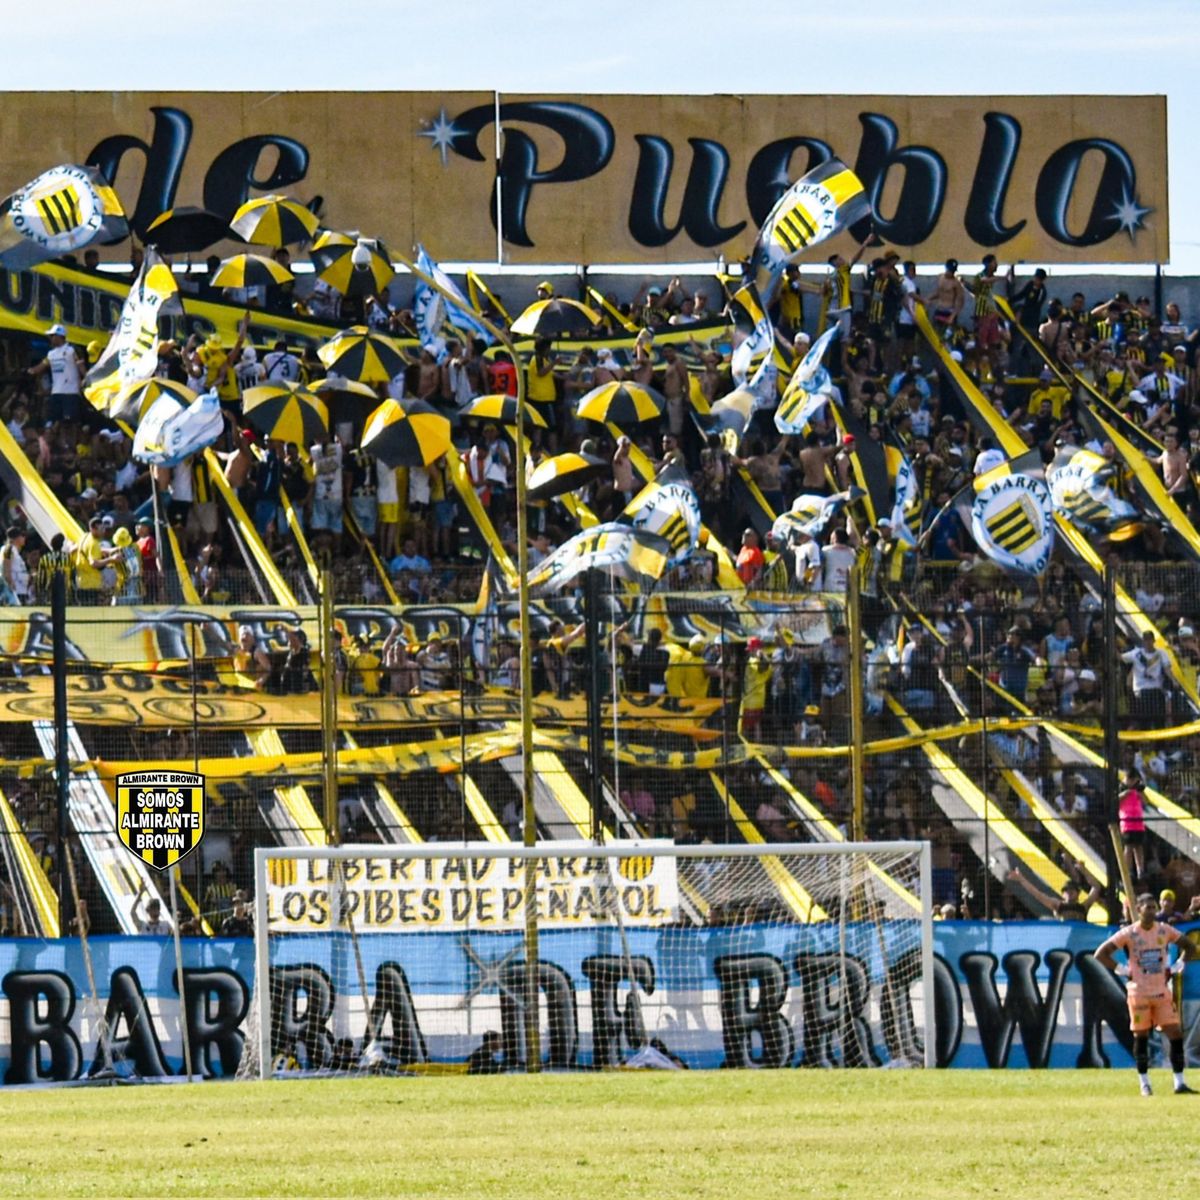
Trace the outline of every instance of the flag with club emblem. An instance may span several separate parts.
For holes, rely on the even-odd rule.
[[[413,295],[413,314],[422,344],[426,345],[446,335],[445,326],[449,325],[459,339],[479,337],[489,345],[494,341],[480,320],[471,303],[452,280],[431,257],[423,246],[418,244],[415,266],[457,298],[458,303],[451,303],[441,294],[420,278],[416,279]]]
[[[152,378],[157,367],[160,339],[159,324],[161,317],[184,314],[174,275],[153,248],[147,248],[141,269],[127,296],[117,325],[103,353],[84,378],[84,392],[90,402],[101,411],[106,411],[117,392],[133,383]]]
[[[751,283],[738,289],[730,299],[730,310],[734,321],[735,337],[742,335],[731,354],[730,371],[736,386],[748,390],[755,396],[755,410],[774,407],[777,397],[778,368],[775,359],[774,329],[762,303],[755,285]]]
[[[11,270],[20,270],[84,248],[96,241],[117,242],[128,234],[127,220],[115,191],[95,167],[66,164],[49,169],[0,203],[0,265]]]
[[[890,518],[895,536],[910,546],[916,544],[916,529],[919,525],[924,499],[914,464],[906,451],[899,444],[893,443],[884,447],[889,474],[893,482],[893,505]]]
[[[774,418],[778,431],[785,434],[802,434],[812,420],[837,392],[829,372],[823,364],[824,355],[840,328],[835,324],[819,337],[806,353],[791,376]]]
[[[971,527],[976,543],[987,556],[1002,566],[1033,575],[1041,575],[1046,569],[1054,543],[1054,516],[1050,490],[1043,481],[1021,473],[994,472],[976,481],[976,493],[971,513]]]
[[[614,522],[594,526],[575,535],[556,549],[532,570],[529,577],[529,590],[536,595],[547,594],[571,583],[586,571],[594,569],[636,585],[648,592],[666,570],[671,556],[671,547],[665,538],[649,531]]]
[[[1061,448],[1045,472],[1054,506],[1081,532],[1094,536],[1101,535],[1121,540],[1134,536],[1142,529],[1141,515],[1136,507],[1118,496],[1111,485],[1118,471],[1116,465],[1101,455],[1089,450],[1068,446]]]
[[[697,496],[685,471],[677,465],[669,468],[645,486],[624,509],[620,521],[658,535],[668,542],[671,552],[668,567],[672,567],[685,559],[698,544],[701,522],[700,508]]]
[[[808,249],[872,213],[870,202],[861,180],[842,162],[835,157],[816,167],[791,186],[777,202],[762,225],[751,258],[759,291],[767,304],[772,300],[785,267]]]

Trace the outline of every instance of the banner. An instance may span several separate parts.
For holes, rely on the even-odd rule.
[[[471,847],[463,847],[462,856],[439,860],[383,858],[342,860],[340,877],[333,877],[330,862],[310,859],[277,859],[270,864],[267,903],[271,934],[285,934],[326,929],[331,922],[331,891],[338,890],[357,928],[374,932],[453,930],[517,931],[525,928],[526,861],[472,856]],[[540,929],[573,929],[615,920],[618,907],[624,924],[635,928],[667,925],[682,918],[675,856],[653,855],[653,842],[639,842],[629,858],[591,858],[579,843],[541,843],[550,856],[528,867],[535,871]]]
[[[126,296],[117,326],[99,359],[85,376],[84,393],[96,408],[127,419],[135,425],[140,414],[136,412],[111,412],[112,397],[123,387],[152,378],[158,365],[160,317],[183,315],[176,278],[154,249],[147,249],[141,270]]]
[[[1140,532],[1140,514],[1134,506],[1117,495],[1112,485],[1117,480],[1117,464],[1092,451],[1069,446],[1060,449],[1046,471],[1054,508],[1083,533],[1121,538],[1133,536]]]
[[[671,554],[667,565],[668,569],[683,561],[698,544],[701,522],[699,501],[685,470],[676,467],[665,471],[645,486],[624,509],[620,519],[629,521],[632,526],[663,537],[670,546]]]
[[[982,551],[1002,566],[1040,576],[1047,566],[1054,543],[1053,509],[1049,490],[1043,481],[1022,474],[1005,474],[980,488],[972,506],[971,521],[972,534]]]
[[[798,944],[794,926],[756,923],[724,928],[632,926],[615,953],[631,958],[656,990],[642,1005],[645,1024],[693,1067],[719,1067],[756,1028],[744,1020],[726,1028],[722,1014],[739,1015],[747,983],[735,975],[722,981],[714,965],[727,955],[752,953],[776,964],[780,992],[771,996],[792,1036],[770,1040],[787,1054],[775,1065],[820,1065],[841,1037],[838,1005],[828,1006],[837,971],[854,970],[854,1027],[868,1031],[866,1051],[875,1057],[896,1056],[901,1024],[924,1021],[918,993],[906,996],[905,1023],[882,1015],[894,1011],[894,982],[881,968],[881,937],[876,926],[850,922],[840,944],[838,923],[810,927]],[[974,922],[948,921],[934,924],[934,987],[937,1066],[960,1068],[1105,1068],[1133,1072],[1123,984],[1094,961],[1094,950],[1114,930],[1080,923],[1047,921]],[[92,936],[97,1002],[129,1030],[125,1051],[142,1079],[177,1077],[184,1073],[181,1025],[186,1022],[194,1068],[203,1078],[231,1078],[240,1062],[256,980],[254,944],[250,938],[183,938],[187,1006],[180,1006],[170,938]],[[0,1076],[7,1085],[64,1082],[84,1077],[100,1059],[87,969],[77,939],[4,939],[0,941]],[[394,997],[397,968],[412,1002],[404,1014],[434,1062],[452,1048],[438,1036],[442,1017],[486,969],[494,971],[486,1008],[497,1024],[505,999],[499,967],[506,952],[520,957],[519,933],[500,933],[485,947],[481,938],[428,930],[420,936],[364,936],[358,942],[370,1000],[386,986]],[[545,1001],[551,1043],[571,1047],[556,1067],[591,1069],[606,983],[583,964],[597,949],[596,931],[546,927],[539,949],[543,965],[559,985]],[[346,1012],[335,989],[347,986],[344,939],[302,935],[278,939],[276,982],[281,996],[324,983],[316,1029],[332,1043],[334,1014]],[[1200,972],[1184,972],[1182,1022],[1190,1045],[1200,1030]],[[400,902],[421,908],[419,889],[395,881]],[[352,1011],[364,1032],[356,969],[351,966]],[[579,1039],[558,1037],[565,1025],[578,1031]]]
[[[125,215],[114,191],[96,168],[65,164],[46,170],[0,204],[0,263],[11,270],[26,267],[82,249],[96,242],[112,242],[124,239],[129,234]]]
[[[244,728],[320,728],[322,699],[316,691],[298,695],[275,695],[249,687],[234,687],[203,679],[193,684],[186,675],[172,676],[129,670],[69,674],[66,685],[69,721],[84,725],[190,728],[195,715],[205,727]],[[501,721],[521,719],[520,693],[514,689],[488,688],[479,693],[428,692],[405,696],[338,696],[337,718],[339,727],[378,728],[466,721]],[[617,718],[622,725],[660,728],[687,736],[706,736],[699,724],[721,709],[721,700],[638,695],[622,697]],[[53,683],[49,675],[5,680],[0,693],[0,724],[53,719]],[[564,700],[547,693],[534,698],[534,722],[580,724],[586,723],[586,700],[583,695]],[[610,702],[603,709],[611,721]]]
[[[792,182],[837,157],[861,180],[880,238],[920,261],[977,260],[990,250],[1010,262],[1167,262],[1169,255],[1166,101],[1164,96],[741,96],[497,94],[493,92],[141,92],[76,92],[60,102],[42,93],[7,94],[8,131],[0,157],[0,190],[11,190],[49,167],[48,154],[94,165],[114,184],[140,240],[155,217],[176,205],[202,205],[226,222],[269,174],[270,189],[306,201],[318,195],[333,227],[358,229],[404,248],[423,241],[446,260],[484,262],[497,256],[496,199],[504,260],[531,263],[678,262],[740,259],[751,250],[757,231]],[[850,249],[854,241],[843,233],[808,254]]]

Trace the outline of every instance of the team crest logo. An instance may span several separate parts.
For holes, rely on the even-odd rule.
[[[1049,490],[1041,480],[1019,474],[1008,474],[985,486],[979,491],[972,509],[972,532],[978,544],[990,558],[1006,567],[1040,576],[1048,563],[1054,540],[1053,512]]]
[[[156,870],[166,870],[179,862],[199,845],[205,829],[205,794],[204,777],[198,774],[172,771],[141,771],[117,776],[117,828],[120,839],[131,852]]]
[[[11,219],[14,227],[26,238],[53,254],[69,252],[99,233],[105,216],[103,200],[98,193],[88,172],[79,167],[56,167],[40,176],[12,197]]]

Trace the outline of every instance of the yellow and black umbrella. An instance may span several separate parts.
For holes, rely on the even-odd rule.
[[[512,325],[511,330],[514,334],[539,337],[559,338],[588,335],[600,322],[601,318],[593,309],[581,303],[563,298],[538,301],[526,308]]]
[[[604,458],[581,452],[567,452],[544,459],[528,476],[527,495],[530,500],[548,499],[580,488],[605,471],[609,464]]]
[[[599,386],[586,393],[578,402],[576,415],[581,419],[602,423],[610,422],[622,426],[655,420],[662,414],[666,403],[665,398],[655,389],[634,382],[614,381]]]
[[[167,379],[153,378],[125,385],[112,395],[107,406],[107,415],[116,420],[122,420],[135,427],[155,401],[162,395],[170,395],[186,407],[196,399],[197,393],[184,385]]]
[[[223,261],[211,280],[213,286],[233,288],[248,288],[287,283],[295,278],[291,272],[273,260],[261,255],[242,253]]]
[[[154,246],[160,253],[169,254],[198,252],[228,236],[228,226],[217,214],[196,206],[179,206],[161,213],[147,228],[144,241],[146,245]]]
[[[364,326],[354,326],[339,333],[318,349],[318,356],[327,369],[343,377],[365,383],[385,383],[404,371],[409,361],[393,340]]]
[[[237,210],[229,227],[247,242],[279,248],[308,240],[316,233],[319,223],[317,216],[297,201],[278,195],[270,195],[249,200]]]
[[[470,401],[461,411],[461,416],[493,421],[515,426],[517,419],[517,399],[506,393],[499,393],[480,396]],[[525,411],[526,418],[529,424],[542,428],[548,428],[548,424],[532,404],[527,404]]]
[[[331,374],[309,385],[328,405],[332,421],[348,420],[355,421],[364,420],[380,405],[380,397],[375,389],[367,384],[344,378],[336,374]]]
[[[325,269],[342,254],[344,250],[352,250],[358,240],[354,235],[334,230],[322,229],[317,234],[308,248],[309,254],[318,271]]]
[[[452,446],[450,421],[423,399],[400,402],[388,398],[368,417],[361,444],[362,448],[390,467],[413,466],[427,466],[442,456]]]
[[[316,257],[325,261],[320,270],[318,277],[345,296],[350,297],[376,294],[389,285],[395,274],[385,247],[378,240],[359,237],[348,245],[338,241],[325,243]]]
[[[318,443],[328,430],[328,414],[325,404],[304,385],[293,382],[279,382],[250,388],[243,393],[243,415],[248,423],[268,438],[305,447]]]

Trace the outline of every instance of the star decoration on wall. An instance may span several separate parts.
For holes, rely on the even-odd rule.
[[[442,106],[437,117],[432,121],[422,122],[427,127],[419,132],[419,136],[430,139],[433,148],[439,152],[443,169],[448,165],[448,152],[454,148],[454,143],[457,138],[464,135],[466,131],[458,128],[453,119],[448,116],[444,106]]]
[[[1118,228],[1127,233],[1132,242],[1136,233],[1145,227],[1145,222],[1143,218],[1153,212],[1152,208],[1141,206],[1136,195],[1130,195],[1128,189],[1123,189],[1121,199],[1115,205],[1110,215],[1118,221]]]

